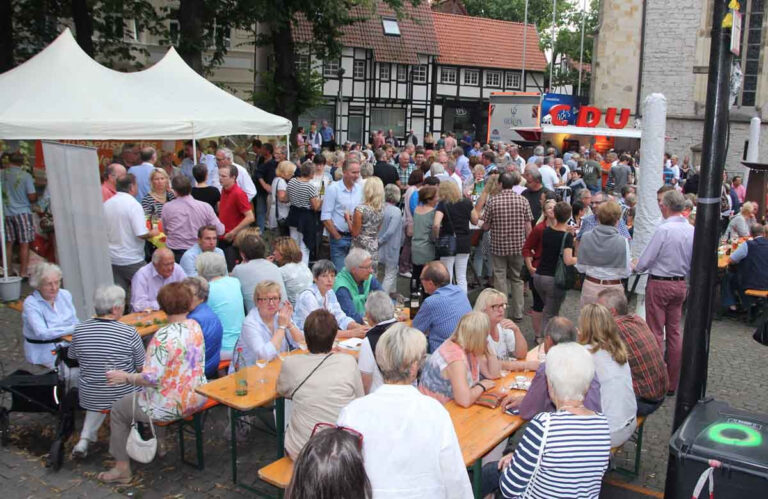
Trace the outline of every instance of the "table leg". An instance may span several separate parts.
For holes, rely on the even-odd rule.
[[[478,459],[472,464],[473,480],[473,490],[475,499],[482,499],[482,459]]]
[[[237,424],[239,417],[239,411],[230,408],[230,415],[231,445],[231,457],[232,477],[233,483],[237,484]]]
[[[277,447],[277,459],[284,457],[284,431],[285,423],[284,425],[285,413],[285,399],[279,396],[275,401],[276,425]]]

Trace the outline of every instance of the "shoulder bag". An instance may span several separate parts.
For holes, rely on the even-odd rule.
[[[290,232],[289,228],[288,219],[287,217],[281,218],[279,216],[278,199],[278,195],[277,188],[279,185],[279,180],[275,186],[275,192],[273,194],[275,206],[275,213],[277,229],[280,236],[289,236]]]
[[[313,368],[311,372],[305,377],[291,393],[291,395],[287,398],[293,399],[295,394],[305,383],[334,352],[330,352],[321,360],[315,368]]]
[[[535,480],[540,471],[541,464],[547,440],[550,423],[551,415],[550,413],[543,413],[543,431],[540,448],[537,457],[536,465],[526,487],[526,489],[521,497],[525,499],[532,497],[532,486],[535,482]]]
[[[133,391],[133,403],[131,427],[126,444],[126,451],[132,460],[145,464],[149,463],[154,459],[157,449],[157,439],[152,421],[151,414],[148,414],[149,423],[152,435],[152,439],[144,440],[139,433],[135,419],[136,403],[137,393]]]
[[[574,284],[575,278],[574,270],[572,266],[568,266],[564,263],[563,256],[565,245],[564,247],[568,234],[567,230],[563,236],[554,276],[554,282],[556,287],[563,290],[567,290],[572,288]]]
[[[448,257],[456,255],[456,241],[455,228],[450,215],[449,204],[445,202],[444,206],[445,214],[451,225],[452,233],[439,237],[435,246],[438,257]]]

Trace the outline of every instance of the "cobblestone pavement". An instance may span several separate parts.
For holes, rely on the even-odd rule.
[[[225,407],[216,407],[209,411],[205,421],[205,471],[181,464],[175,430],[166,431],[163,440],[168,451],[166,455],[147,465],[134,465],[135,481],[129,487],[111,487],[100,484],[96,478],[98,472],[108,469],[112,459],[108,453],[108,425],[102,428],[98,443],[91,447],[88,457],[79,461],[70,460],[69,453],[76,439],[70,439],[65,448],[67,455],[61,471],[54,472],[45,467],[45,458],[53,438],[56,417],[46,414],[11,413],[11,444],[0,450],[0,484],[3,496],[11,498],[44,497],[78,497],[99,498],[129,496],[150,498],[181,497],[233,497],[250,494],[232,485],[228,433],[228,415]],[[742,409],[765,412],[768,407],[768,350],[751,340],[752,329],[734,320],[725,320],[713,323],[708,394]],[[630,483],[663,492],[674,399],[670,399],[646,421],[640,475]],[[253,428],[239,445],[239,475],[267,494],[273,489],[258,481],[256,470],[275,458],[275,438]],[[3,306],[0,310],[0,359],[5,374],[24,366],[19,312]],[[574,320],[578,318],[578,293],[570,291],[560,313]],[[522,328],[530,342],[532,338],[530,319],[526,316]],[[194,443],[191,439],[187,447],[188,457],[193,458]],[[628,443],[620,459],[635,451]],[[400,278],[399,287],[402,293],[407,289],[407,282]],[[627,480],[614,473],[608,473],[610,479]],[[77,429],[81,427],[82,414],[78,415]]]

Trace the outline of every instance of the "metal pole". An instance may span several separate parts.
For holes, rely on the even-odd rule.
[[[731,62],[730,43],[730,29],[722,29],[722,21],[725,16],[727,0],[715,0],[713,12],[709,71],[708,76],[701,170],[689,289],[688,305],[683,336],[682,363],[672,431],[679,427],[697,402],[706,392],[709,345],[716,276],[716,252],[720,231],[720,199],[723,169],[726,159],[726,146],[729,112],[729,91]],[[690,490],[676,491],[678,464],[676,458],[670,454],[668,462],[665,497],[673,498],[690,496]]]
[[[525,4],[524,17],[523,38],[522,70],[521,90],[526,91],[526,58],[527,36],[527,30],[528,10],[529,0],[525,0]]]
[[[581,14],[582,18],[581,29],[580,52],[579,67],[579,73],[578,90],[577,94],[580,98],[581,94],[582,81],[583,61],[584,43],[586,11],[585,10],[585,2],[582,2],[582,9]]]
[[[553,72],[555,61],[555,45],[556,33],[555,29],[556,19],[556,4],[557,0],[553,0],[553,5],[552,28],[551,30],[552,34],[552,41],[550,69],[550,78],[549,91],[554,93],[554,87]]]

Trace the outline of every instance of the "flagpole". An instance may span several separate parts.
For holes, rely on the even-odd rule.
[[[583,0],[582,5],[582,10],[581,14],[582,18],[581,29],[580,54],[579,67],[579,72],[578,91],[577,95],[581,98],[582,75],[583,67],[584,37],[585,25],[586,14],[585,9],[585,3]]]
[[[556,33],[555,29],[556,19],[556,4],[557,0],[553,0],[553,8],[552,33],[551,61],[550,66],[550,85],[549,91],[554,92],[554,88],[553,72],[555,61],[555,41]]]
[[[527,32],[528,10],[529,0],[526,0],[525,3],[524,20],[523,35],[523,43],[522,66],[522,72],[521,87],[524,92],[527,86],[526,83],[526,75],[525,71],[526,65],[526,57],[527,35],[526,30]]]

